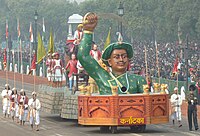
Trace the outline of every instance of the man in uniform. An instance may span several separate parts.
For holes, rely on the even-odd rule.
[[[18,123],[18,116],[19,118],[18,109],[19,111],[18,106],[17,98],[18,98],[17,90],[18,89],[14,88],[12,89],[12,93],[10,97],[10,108],[12,120],[14,121],[14,116],[17,120]]]
[[[90,50],[90,55],[98,62],[101,58],[101,53],[99,49],[98,51],[98,46],[94,43],[96,42],[93,42],[92,50]]]
[[[53,72],[55,75],[55,79],[54,80],[56,84],[55,86],[58,87],[62,87],[62,79],[63,67],[63,63],[61,59],[59,57],[59,53],[57,52],[54,54],[55,58],[52,63],[53,71]]]
[[[32,130],[33,128],[33,124],[35,118],[36,131],[39,131],[40,117],[39,112],[41,107],[41,103],[40,102],[36,97],[37,95],[35,91],[32,92],[32,97],[33,98],[29,99],[28,103],[29,109],[30,122]]]
[[[28,97],[27,97],[25,92],[22,88],[20,91],[20,94],[18,98],[19,108],[19,115],[20,125],[24,125],[27,118],[28,110]]]
[[[3,113],[5,116],[6,118],[6,114],[9,118],[10,112],[10,99],[9,101],[10,97],[10,96],[12,92],[10,89],[9,84],[5,84],[5,88],[2,92],[1,95],[3,100],[2,101],[3,109]]]
[[[99,93],[102,95],[112,94],[112,86],[117,86],[118,88],[118,93],[121,94],[126,94],[131,93],[129,94],[138,93],[142,93],[143,91],[142,84],[146,84],[146,80],[142,77],[137,75],[135,75],[127,71],[127,68],[129,61],[133,56],[133,52],[132,45],[129,44],[121,41],[116,42],[111,44],[106,47],[102,55],[102,59],[104,63],[108,66],[112,68],[112,72],[109,72],[103,69],[94,58],[91,57],[89,53],[91,49],[93,34],[93,32],[97,24],[97,15],[93,13],[89,13],[87,14],[86,14],[83,21],[83,25],[84,33],[81,43],[79,47],[78,56],[78,58],[81,64],[89,75],[90,76],[95,80],[97,84],[99,89]]]
[[[83,25],[81,24],[80,23],[77,27],[77,29],[74,33],[74,41],[75,39],[74,43],[75,45],[79,45],[81,40],[83,36],[83,31],[82,33]]]
[[[182,126],[181,121],[181,108],[182,102],[181,95],[178,94],[178,87],[176,87],[174,88],[174,92],[171,96],[171,100],[170,98],[171,102],[172,112],[171,117],[173,122],[173,126],[175,124],[175,120],[177,120],[179,124],[179,128],[180,127]]]
[[[200,129],[198,128],[197,113],[197,105],[198,103],[197,98],[194,93],[195,89],[196,89],[195,85],[191,85],[190,84],[189,89],[190,92],[187,101],[188,99],[188,118],[189,130],[192,131],[192,119],[194,123],[195,130],[196,130]]]
[[[50,87],[51,83],[51,80],[52,76],[51,78],[52,70],[51,72],[52,60],[52,56],[50,52],[48,55],[48,57],[46,61],[47,73],[48,84]]]
[[[69,77],[69,89],[72,90],[73,83],[75,86],[76,82],[76,76],[73,77],[73,73],[77,74],[78,70],[77,69],[77,62],[78,62],[76,58],[76,55],[74,54],[71,55],[71,60],[69,60],[69,61],[65,68],[67,70],[69,67],[68,79]]]

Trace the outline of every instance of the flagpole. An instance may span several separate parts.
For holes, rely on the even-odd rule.
[[[9,52],[8,45],[8,38],[9,34],[8,31],[8,20],[6,20],[6,84],[8,84],[8,50]]]
[[[35,84],[36,76],[36,72],[34,75],[34,92],[35,90]]]
[[[15,50],[13,50],[13,59],[14,71],[13,69],[14,75],[14,89],[16,87],[15,76]]]
[[[146,71],[146,76],[148,76],[148,68],[147,57],[147,53],[146,46],[144,46],[145,52],[145,59]]]
[[[21,38],[20,40],[20,48],[21,60],[21,65],[20,69],[21,67],[22,80],[22,90],[24,88],[23,79],[23,66],[22,55],[22,51]]]
[[[159,85],[160,83],[160,71],[159,64],[158,55],[158,51],[157,42],[156,45],[156,61],[157,65],[158,73]]]
[[[30,61],[29,65],[31,68],[31,57],[32,59],[31,50],[31,40],[30,42],[30,58],[29,62]]]

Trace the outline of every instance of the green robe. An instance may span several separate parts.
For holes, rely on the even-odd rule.
[[[89,75],[90,76],[95,80],[98,86],[100,94],[103,95],[105,95],[112,94],[111,87],[112,86],[118,86],[116,80],[117,79],[122,85],[127,88],[127,91],[131,94],[138,93],[142,93],[143,91],[143,87],[142,85],[146,84],[146,81],[142,76],[136,75],[130,72],[125,73],[119,76],[114,76],[117,78],[115,79],[113,79],[108,72],[101,67],[96,60],[91,57],[89,53],[91,49],[92,43],[92,39],[93,35],[91,34],[84,33],[84,35],[78,50],[78,58],[81,64]],[[118,93],[120,94],[124,94],[119,87],[118,89]]]

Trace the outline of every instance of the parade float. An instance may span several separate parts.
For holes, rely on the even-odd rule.
[[[105,95],[91,94],[92,86],[89,86],[85,88],[81,88],[81,93],[78,97],[78,120],[79,124],[84,125],[91,125],[100,126],[100,131],[108,131],[110,127],[112,133],[117,133],[117,126],[129,126],[133,132],[144,132],[147,124],[161,124],[169,122],[169,102],[168,95],[164,91],[166,87],[163,83],[160,91],[158,85],[157,88],[158,90],[155,89],[156,93],[149,93],[148,90],[149,90],[148,85],[144,85],[144,93],[140,94],[117,94],[117,87],[112,87],[112,95]]]
[[[89,13],[84,16],[83,23],[87,31],[84,31],[84,36],[80,45],[78,53],[78,58],[81,63],[85,69],[92,78],[90,78],[88,86],[79,86],[80,93],[78,97],[78,123],[82,125],[95,126],[100,126],[100,131],[103,132],[110,130],[113,133],[117,133],[117,126],[126,126],[130,127],[132,132],[144,132],[147,124],[161,124],[169,122],[169,103],[168,96],[165,92],[166,86],[165,84],[154,84],[154,92],[152,93],[149,92],[149,85],[147,85],[145,80],[140,76],[129,73],[131,72],[126,72],[119,76],[114,76],[115,69],[111,72],[107,67],[111,61],[109,58],[114,49],[119,49],[126,50],[128,56],[123,56],[122,55],[118,57],[125,58],[131,58],[133,54],[131,45],[118,40],[118,42],[111,44],[104,50],[102,57],[104,64],[98,63],[88,55],[88,53],[91,47],[89,47],[92,36],[92,31],[87,30],[93,30],[96,26],[95,22],[97,19],[96,14],[92,13]],[[98,88],[98,91],[95,89]]]

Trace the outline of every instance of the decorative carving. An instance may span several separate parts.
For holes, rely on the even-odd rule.
[[[126,101],[130,103],[137,102],[135,100],[131,99]]]
[[[91,119],[91,117],[109,117],[110,112],[109,111],[107,108],[101,107],[97,106],[99,107],[95,107],[91,108],[89,112],[88,111],[88,115]],[[93,115],[95,116],[92,116]]]
[[[144,110],[142,105],[142,107],[136,106],[138,107],[134,106],[129,106],[127,107],[128,106],[124,107],[119,111],[119,117],[130,116],[139,117],[143,116],[144,114]],[[124,113],[124,116],[123,115]]]
[[[166,114],[166,110],[165,109],[162,105],[157,105],[159,106],[155,106],[152,111],[154,117],[155,116],[164,116]]]

